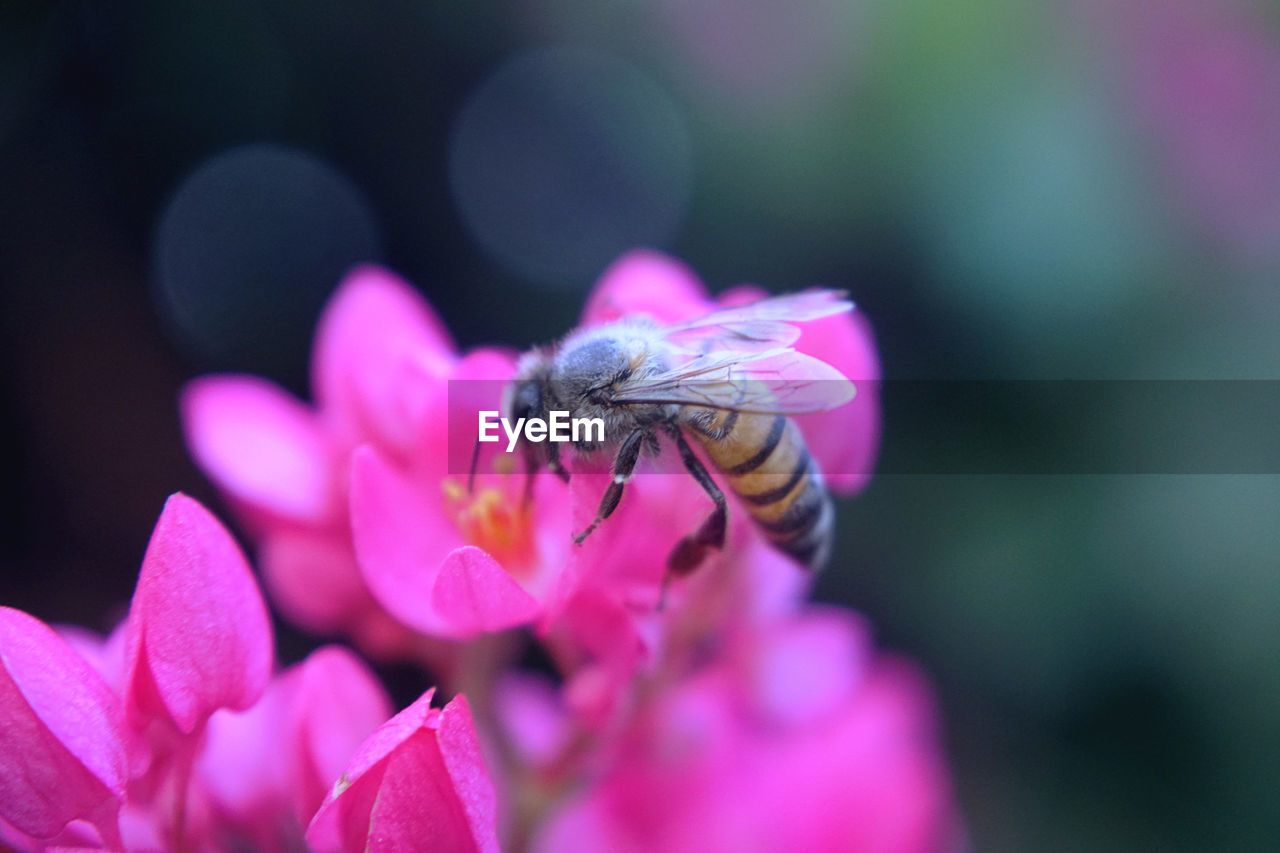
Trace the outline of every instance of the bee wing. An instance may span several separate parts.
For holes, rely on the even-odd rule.
[[[856,391],[854,384],[835,368],[820,360],[785,346],[754,352],[720,352],[699,355],[676,367],[646,379],[633,382],[613,393],[611,401],[616,404],[677,404],[762,414],[803,414],[836,408],[852,400]]]
[[[853,303],[847,300],[843,292],[831,290],[818,290],[767,298],[750,304],[718,310],[692,320],[663,327],[663,337],[675,347],[690,353],[730,350],[741,352],[764,352],[793,344],[801,333],[793,324],[842,313],[852,309]]]

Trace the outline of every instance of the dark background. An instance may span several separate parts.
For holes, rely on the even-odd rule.
[[[464,346],[545,342],[572,326],[592,279],[622,250],[650,244],[685,258],[715,290],[748,280],[779,291],[817,283],[848,288],[873,323],[891,380],[1280,379],[1280,13],[1275,5],[1183,0],[1029,4],[1010,0],[763,0],[475,3],[227,1],[204,5],[158,2],[6,3],[0,22],[0,328],[4,341],[0,600],[45,618],[107,628],[127,602],[146,540],[166,495],[180,489],[221,507],[183,450],[174,397],[183,381],[206,371],[251,370],[305,395],[310,332],[326,297],[350,262],[379,259],[423,289]],[[841,508],[840,554],[817,594],[867,612],[883,645],[911,654],[935,681],[961,801],[976,850],[1270,849],[1280,831],[1280,478],[1256,475],[1012,474],[1044,435],[1069,448],[1078,429],[1117,454],[1152,440],[1176,463],[1179,429],[1211,413],[1212,396],[1190,392],[1179,424],[1133,417],[1123,394],[1064,407],[1047,381],[983,409],[900,395],[886,413],[885,456],[898,467]],[[900,475],[954,421],[978,473]],[[1275,419],[1244,418],[1236,440],[1274,448]],[[315,640],[285,632],[281,654],[297,660]]]

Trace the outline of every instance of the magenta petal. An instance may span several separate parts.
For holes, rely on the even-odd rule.
[[[432,839],[432,849],[448,851],[470,851],[475,849],[464,814],[451,789],[438,744],[429,732],[419,731],[408,739],[389,757],[370,816],[368,838],[362,850],[394,852],[415,849],[426,838]]]
[[[415,434],[418,397],[414,389],[422,373],[442,375],[454,356],[453,344],[444,326],[419,293],[392,273],[375,266],[361,266],[349,273],[331,299],[319,324],[312,364],[313,394],[348,442],[355,443],[371,436],[398,450],[411,450]]]
[[[441,711],[429,708],[431,691],[381,727],[362,745],[308,827],[307,842],[314,850],[393,850],[416,849],[428,838],[434,850],[497,851],[495,798],[489,774],[484,765],[469,708],[461,695]]]
[[[392,710],[389,698],[380,683],[359,658],[342,646],[326,646],[312,653],[298,668],[298,684],[291,713],[301,764],[292,794],[298,818],[305,824],[320,805],[332,782],[336,780],[361,743],[391,716]]]
[[[271,682],[261,698],[254,706],[243,712],[219,711],[210,716],[195,771],[199,783],[224,814],[249,824],[259,815],[278,811],[296,787],[289,763],[281,760],[282,746],[286,744],[289,708],[296,703],[298,680],[296,670],[289,670]]]
[[[108,636],[104,638],[89,630],[77,625],[61,625],[53,626],[55,631],[82,657],[100,674],[113,691],[118,690],[123,677],[126,649],[126,622],[122,621]]]
[[[463,543],[456,529],[444,516],[438,501],[433,505],[416,484],[398,470],[373,447],[358,448],[352,457],[351,484],[352,526],[356,552],[362,573],[373,596],[387,611],[406,625],[424,633],[439,634],[448,630],[448,626],[435,611],[434,590],[441,563],[447,554]]]
[[[181,405],[187,442],[199,466],[218,485],[253,510],[292,521],[317,524],[336,518],[342,501],[333,475],[334,461],[313,411],[276,386],[257,377],[211,376],[194,380],[184,388]]]
[[[811,606],[785,623],[773,626],[759,641],[751,679],[757,708],[774,721],[794,726],[814,725],[843,706],[855,693],[871,664],[871,648],[868,629],[852,612],[833,607]]]
[[[512,379],[519,354],[508,350],[496,348],[480,348],[469,352],[456,363],[451,375],[451,380],[481,380],[503,382]]]
[[[257,558],[266,589],[272,602],[290,621],[308,631],[321,634],[350,630],[368,610],[376,607],[359,572],[349,536],[345,532],[327,533],[302,528],[273,531],[261,542]]]
[[[692,270],[674,258],[651,250],[635,250],[621,257],[606,270],[589,295],[582,319],[582,325],[589,326],[612,322],[631,314],[646,314],[662,324],[706,314],[712,307],[704,287]]]
[[[500,727],[518,758],[527,764],[543,764],[552,760],[563,747],[571,731],[564,703],[557,687],[547,676],[519,670],[509,670],[499,675],[494,691],[494,714]]]
[[[269,679],[273,656],[271,628],[260,592],[241,551],[225,528],[199,503],[178,492],[168,499],[147,548],[129,616],[131,626],[126,681],[126,698],[132,719],[143,719],[154,713],[166,712],[182,732],[191,732],[216,709],[244,710],[259,699]]]
[[[436,611],[452,628],[458,637],[472,636],[479,633],[497,631],[531,622],[538,610],[538,603],[486,552],[473,546],[464,546],[453,551],[446,557],[440,570],[433,593],[433,601]]]
[[[495,790],[483,756],[468,701],[464,694],[458,694],[441,712],[438,730],[439,746],[455,792],[461,803],[471,829],[471,835],[478,849],[485,851],[497,851],[496,824],[497,811]]]
[[[0,607],[0,815],[23,833],[40,838],[53,838],[72,819],[87,819],[97,825],[109,841],[117,836],[116,818],[127,778],[127,758],[119,701],[100,675],[47,625],[21,611]]]
[[[412,704],[383,724],[360,745],[347,764],[345,770],[333,784],[307,829],[306,838],[308,846],[319,853],[330,851],[364,850],[370,833],[370,821],[388,759],[401,744],[439,715],[440,711],[430,708],[433,687]]]

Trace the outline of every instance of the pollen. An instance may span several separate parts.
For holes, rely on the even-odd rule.
[[[492,486],[479,488],[470,493],[463,484],[452,478],[447,478],[441,483],[447,509],[459,531],[468,542],[485,550],[513,574],[521,574],[532,562],[532,548],[533,540],[530,516],[519,498]]]

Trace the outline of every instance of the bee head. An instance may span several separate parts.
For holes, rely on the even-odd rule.
[[[509,397],[506,405],[507,417],[513,420],[525,419],[542,415],[543,405],[541,382],[537,379],[531,378],[518,381],[511,387]]]

